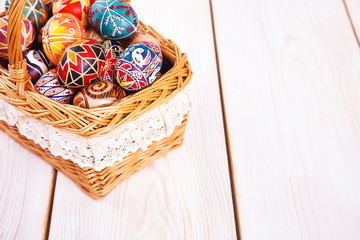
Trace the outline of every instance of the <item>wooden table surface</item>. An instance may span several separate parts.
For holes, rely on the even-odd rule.
[[[245,240],[330,239],[352,240],[360,239],[360,50],[357,36],[360,36],[360,0],[304,0],[300,1],[264,0],[201,0],[195,1],[133,0],[133,5],[139,16],[144,22],[153,26],[165,36],[176,41],[182,51],[187,53],[194,73],[191,85],[193,108],[182,147],[168,154],[121,184],[103,200],[94,201],[82,192],[71,180],[0,132],[0,239],[232,239],[241,238]],[[4,0],[0,0],[0,9],[4,7]]]

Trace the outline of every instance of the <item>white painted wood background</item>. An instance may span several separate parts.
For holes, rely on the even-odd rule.
[[[122,183],[102,201],[93,201],[80,191],[71,181],[0,132],[0,188],[0,239],[40,239],[47,234],[50,239],[235,239],[240,236],[245,240],[272,239],[336,239],[347,240],[360,239],[360,71],[360,49],[354,33],[360,31],[360,3],[356,0],[307,0],[299,1],[201,0],[197,1],[133,0],[133,6],[142,20],[177,42],[181,49],[188,54],[195,75],[191,84],[194,106],[185,137],[184,146],[170,153],[139,173]],[[49,206],[54,185],[53,205]],[[238,212],[234,212],[233,204],[237,205]],[[240,228],[241,234],[237,236],[236,228]]]

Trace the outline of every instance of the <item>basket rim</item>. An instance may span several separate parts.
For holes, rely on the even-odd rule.
[[[99,108],[85,109],[71,105],[64,105],[59,103],[36,92],[31,81],[26,84],[23,97],[17,91],[16,80],[12,77],[11,73],[13,66],[9,66],[9,70],[0,67],[0,98],[11,104],[24,113],[64,131],[74,133],[87,138],[99,137],[105,135],[114,129],[126,123],[138,118],[157,107],[169,101],[186,87],[190,82],[193,73],[188,62],[186,54],[181,52],[176,43],[171,40],[164,37],[152,27],[147,25],[140,21],[139,27],[139,31],[144,32],[148,32],[160,41],[160,46],[165,57],[174,64],[171,69],[153,83],[140,91],[126,97],[118,101],[112,105]]]

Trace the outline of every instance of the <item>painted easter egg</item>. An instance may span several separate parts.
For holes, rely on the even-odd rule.
[[[38,79],[43,75],[49,71],[50,67],[50,62],[47,58],[44,52],[45,51],[37,50],[30,50],[25,54],[24,59],[26,59],[27,70],[32,80],[33,84],[35,84]]]
[[[73,102],[73,106],[78,106],[84,108],[94,108],[103,106],[107,106],[122,98],[126,95],[124,90],[122,89],[116,84],[109,82],[96,82],[81,89],[75,96]]]
[[[23,13],[24,17],[32,23],[35,28],[36,31],[43,27],[48,19],[48,10],[42,0],[27,0],[25,4],[24,10]],[[7,0],[5,3],[5,7],[7,10],[7,14],[11,3],[11,0]]]
[[[116,0],[97,0],[91,7],[89,11],[89,21],[92,28],[96,30],[99,34],[108,39],[112,40],[116,40],[129,37],[137,31],[139,23],[138,17],[133,8],[127,3],[122,1]]]
[[[21,21],[21,32],[20,36],[22,45],[22,51],[24,52],[29,50],[33,43],[35,38],[35,30],[33,26],[30,21],[24,19],[22,20]],[[7,39],[8,21],[8,17],[1,17],[0,20],[0,59],[8,59],[8,48]]]
[[[160,44],[159,40],[150,34],[151,33],[145,32],[137,32],[131,42],[130,45],[136,43],[145,41],[146,42],[152,42],[160,46]]]
[[[131,45],[122,52],[119,59],[116,64],[115,77],[120,86],[127,90],[132,91],[140,90],[145,87],[154,82],[161,68],[162,62],[162,54],[160,48],[156,44],[149,42],[139,42]]]
[[[99,43],[103,43],[106,39],[104,38],[100,35],[93,29],[92,28],[88,28],[86,31],[87,40],[88,39],[92,39],[98,41]]]
[[[104,50],[105,54],[105,65],[104,70],[101,74],[101,77],[102,81],[108,81],[113,82],[114,72],[116,63],[120,55],[120,54],[123,50],[121,46],[116,42],[111,40],[107,40],[103,42],[102,46]]]
[[[85,28],[89,25],[88,20],[88,13],[90,6],[90,1],[88,0],[55,0],[53,3],[53,9],[52,7],[53,14],[62,13],[69,13],[73,15],[79,19],[82,23]]]
[[[58,65],[58,79],[61,85],[66,87],[73,88],[80,88],[94,82],[103,70],[105,63],[105,55],[102,46],[97,41],[88,39],[82,39],[77,41],[70,45],[62,55],[60,61]]]
[[[57,71],[56,69],[52,69],[41,77],[36,83],[35,85],[35,89],[40,93],[60,103],[65,104],[71,103],[75,94],[75,91],[67,88],[61,87],[56,77],[57,75]]]
[[[86,34],[85,29],[79,20],[71,14],[67,13],[59,13],[50,18],[46,24],[43,31],[42,38],[43,47],[46,55],[52,64],[57,65],[60,59],[61,55],[68,46],[79,39],[86,38]]]

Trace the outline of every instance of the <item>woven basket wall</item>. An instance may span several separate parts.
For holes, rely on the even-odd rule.
[[[192,76],[192,72],[186,54],[182,53],[174,42],[164,37],[154,29],[140,21],[139,31],[147,31],[160,41],[160,46],[165,57],[173,64],[172,68],[150,86],[107,107],[91,109],[84,109],[70,105],[63,105],[37,93],[31,83],[21,49],[20,34],[20,25],[26,0],[12,0],[9,15],[8,37],[9,55],[9,63],[8,70],[0,66],[0,97],[27,115],[67,132],[73,133],[88,138],[98,137],[106,135],[121,126],[135,120],[152,110],[171,100],[188,85]],[[54,157],[47,149],[43,149],[32,141],[21,135],[16,127],[9,126],[6,122],[0,120],[0,128],[22,145],[46,161],[73,180],[86,194],[95,199],[100,199],[104,197],[122,181],[148,165],[158,158],[175,148],[181,146],[187,120],[186,115],[182,124],[175,129],[171,136],[153,144],[145,151],[140,149],[119,162],[101,171],[96,171],[91,168],[81,168],[70,160],[59,157]],[[49,4],[52,0],[45,0],[44,4]]]

